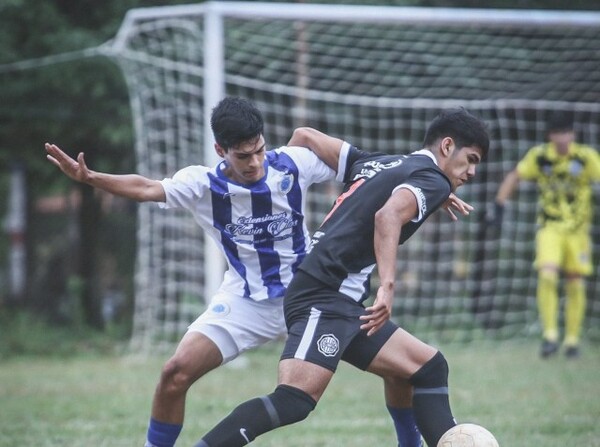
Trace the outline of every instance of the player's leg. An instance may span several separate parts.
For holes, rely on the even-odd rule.
[[[567,275],[566,283],[565,287],[566,291],[565,318],[565,337],[564,341],[565,351],[565,355],[570,358],[575,358],[579,356],[579,348],[580,336],[585,314],[586,306],[586,294],[584,278],[579,275]]]
[[[420,432],[417,426],[412,405],[413,388],[408,380],[390,377],[384,377],[384,391],[386,406],[393,421],[398,443],[398,447],[422,447],[422,441]]]
[[[167,361],[162,370],[160,378],[155,390],[152,406],[152,413],[147,433],[146,447],[170,447],[174,445],[182,428],[184,417],[186,395],[190,386],[202,376],[222,363],[222,355],[216,344],[205,335],[198,332],[188,332],[182,339],[173,356]]]
[[[421,435],[417,427],[412,406],[412,400],[413,388],[406,377],[384,376],[384,395],[387,409],[393,421],[399,447],[422,447]],[[382,347],[397,329],[396,325],[388,321],[379,331],[368,337],[363,330],[354,338],[342,356],[343,360],[362,370],[366,370],[376,374],[378,372],[369,369],[373,360]]]
[[[450,408],[448,392],[448,365],[441,352],[421,341],[399,327],[382,347],[371,363],[368,370],[383,377],[408,378],[413,388],[413,407],[418,428],[429,446],[436,446],[439,439],[447,430],[456,424]]]
[[[208,308],[197,320],[192,323],[179,345],[175,353],[164,366],[155,393],[152,408],[152,415],[148,431],[147,446],[171,447],[175,442],[183,425],[186,394],[191,385],[208,372],[232,360],[243,352],[285,335],[286,331],[281,300],[268,300],[264,302],[257,302],[233,295],[220,294],[213,299]]]
[[[543,333],[543,340],[540,353],[543,359],[555,354],[558,350],[558,344],[559,332],[558,328],[559,308],[559,296],[558,292],[559,278],[559,269],[562,262],[564,252],[563,237],[559,232],[549,226],[539,230],[536,236],[536,259],[535,264],[538,270],[537,301],[538,311]]]
[[[298,326],[291,326],[283,357],[279,364],[279,378],[278,385],[274,392],[269,395],[249,400],[239,405],[227,416],[212,429],[197,443],[195,447],[232,447],[243,446],[251,442],[260,435],[279,427],[295,423],[305,419],[315,407],[331,379],[335,369],[328,368],[312,363],[301,358],[287,357],[287,352],[297,352],[302,349],[302,343],[315,327],[304,323],[302,329],[299,333]],[[297,337],[300,332],[306,336]]]
[[[358,318],[361,306],[347,299],[338,298],[336,292],[323,288],[322,284],[306,275],[298,280],[302,273],[298,273],[288,288],[285,305],[288,335],[279,365],[279,384],[273,393],[262,397],[249,400],[240,405],[202,438],[196,447],[233,447],[246,445],[260,435],[281,426],[288,425],[305,419],[313,409],[332,378],[344,350],[359,331],[361,322]],[[356,318],[337,318],[348,313]]]
[[[564,269],[566,272],[566,278],[565,333],[564,346],[565,344],[565,355],[570,358],[575,358],[579,356],[579,346],[581,331],[584,319],[586,307],[585,277],[592,272],[591,251],[592,246],[590,237],[587,232],[579,232],[569,236],[567,243],[567,255],[565,260]]]

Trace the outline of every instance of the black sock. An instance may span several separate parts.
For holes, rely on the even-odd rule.
[[[439,440],[445,432],[456,424],[450,408],[448,390],[448,365],[442,354],[439,352],[409,379],[414,388],[413,395],[413,408],[417,425],[428,446],[436,447]]]
[[[317,404],[308,394],[299,389],[285,385],[279,385],[273,393],[265,397],[252,399],[241,404],[200,440],[196,447],[240,447],[248,444],[254,440],[257,436],[281,426],[297,422],[306,418]]]

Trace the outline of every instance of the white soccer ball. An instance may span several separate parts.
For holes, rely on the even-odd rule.
[[[440,439],[436,447],[500,447],[494,436],[486,429],[478,425],[470,423],[463,423],[455,426],[448,430]]]

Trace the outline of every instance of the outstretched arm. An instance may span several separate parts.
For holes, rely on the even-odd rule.
[[[326,164],[332,169],[337,172],[340,152],[343,142],[341,139],[330,136],[310,127],[301,127],[295,129],[292,136],[288,142],[288,146],[297,146],[309,148]]]
[[[57,146],[53,144],[46,143],[47,159],[59,168],[67,176],[76,181],[88,184],[96,188],[101,189],[110,193],[140,202],[151,201],[160,202],[164,202],[166,198],[164,190],[159,181],[149,179],[138,174],[117,175],[102,173],[91,170],[86,165],[83,152],[80,152],[76,160],[71,157],[64,152]]]
[[[391,317],[395,285],[396,265],[396,259],[402,226],[418,215],[417,201],[413,193],[405,188],[401,188],[392,194],[386,203],[375,215],[374,247],[380,283],[375,300],[372,306],[366,308],[367,314],[360,318],[366,322],[360,328],[368,331],[366,335],[371,335],[381,328],[384,323]]]
[[[520,179],[517,171],[518,170],[514,169],[507,174],[500,186],[495,200],[496,203],[501,206],[504,206],[507,200],[509,200],[519,183]]]

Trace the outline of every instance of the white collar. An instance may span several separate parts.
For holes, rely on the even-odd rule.
[[[426,149],[423,149],[416,151],[411,154],[421,155],[425,155],[432,159],[432,161],[437,165],[435,166],[439,166],[437,160],[435,156],[430,150]]]

